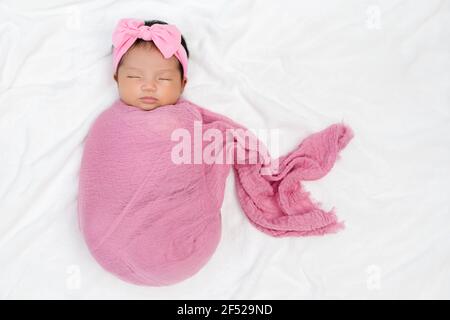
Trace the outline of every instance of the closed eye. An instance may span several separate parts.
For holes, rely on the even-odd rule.
[[[160,78],[160,80],[170,80],[172,79],[164,78]]]
[[[127,76],[127,78],[139,78],[141,77],[135,76]]]

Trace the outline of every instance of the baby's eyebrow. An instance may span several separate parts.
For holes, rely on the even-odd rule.
[[[123,66],[127,69],[131,69],[140,71],[141,69],[135,67],[127,66]]]
[[[156,71],[159,72],[163,72],[172,71],[176,71],[176,70],[172,68],[167,68],[169,69],[160,69]],[[131,69],[141,71],[141,69],[136,67],[128,66],[124,65],[124,68],[129,69]]]
[[[156,72],[175,72],[176,70],[171,68],[169,69],[161,69]]]

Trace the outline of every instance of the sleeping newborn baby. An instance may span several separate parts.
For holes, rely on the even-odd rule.
[[[161,106],[175,104],[181,96],[187,81],[183,67],[180,61],[173,55],[166,59],[155,45],[153,41],[148,41],[138,38],[124,54],[119,60],[120,53],[117,57],[114,78],[117,83],[119,92],[120,98],[125,104],[147,110],[152,110]],[[185,59],[185,67],[187,67],[187,59],[189,55],[186,43],[181,35],[181,41],[184,51],[179,50],[179,55]],[[166,23],[154,20],[143,25],[149,27],[156,24],[156,26]],[[138,28],[139,22],[135,22],[134,28]],[[116,35],[116,42],[118,39],[119,35]],[[176,29],[168,31],[176,32]],[[128,24],[133,23],[129,20]]]
[[[114,77],[118,87],[119,99],[101,113],[91,127],[85,142],[80,172],[78,206],[79,226],[91,254],[102,267],[121,279],[134,284],[155,286],[172,285],[195,275],[210,260],[221,238],[221,209],[226,181],[230,168],[234,168],[236,189],[240,205],[253,226],[273,237],[319,235],[336,231],[343,227],[333,212],[325,212],[309,198],[309,193],[303,190],[299,181],[317,179],[325,175],[332,167],[339,153],[353,136],[351,129],[343,124],[335,124],[304,139],[295,150],[278,159],[276,169],[262,144],[247,143],[258,140],[246,128],[226,117],[203,108],[181,97],[187,82],[188,47],[177,27],[161,21],[146,22],[134,19],[122,19],[113,33],[113,55]]]

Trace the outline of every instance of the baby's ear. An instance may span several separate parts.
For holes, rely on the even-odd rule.
[[[113,79],[117,82],[118,81],[117,78],[117,74],[116,72],[113,76]]]

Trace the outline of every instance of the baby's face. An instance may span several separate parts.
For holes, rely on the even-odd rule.
[[[185,88],[186,80],[181,80],[181,73],[178,67],[178,60],[174,55],[169,59],[165,59],[159,50],[152,43],[144,46],[137,46],[129,50],[124,57],[116,75],[114,77],[117,83],[120,97],[124,103],[146,110],[152,110],[160,106],[172,104],[176,103]],[[157,98],[152,102],[149,97]]]

